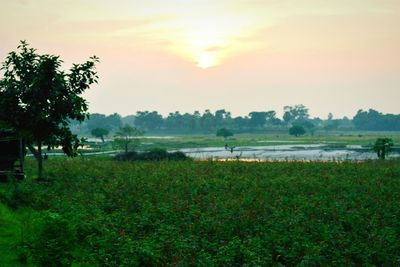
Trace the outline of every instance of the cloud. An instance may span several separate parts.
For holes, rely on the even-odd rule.
[[[226,47],[222,47],[214,46],[213,47],[209,47],[204,50],[206,52],[218,52],[222,50],[226,49]]]
[[[133,29],[143,27],[151,24],[159,20],[158,19],[154,19],[148,18],[150,19],[140,19],[110,20],[105,19],[101,20],[81,20],[67,21],[63,21],[63,28],[71,30],[79,31],[81,33],[85,33],[92,32],[98,34],[106,33],[110,33],[122,30]]]

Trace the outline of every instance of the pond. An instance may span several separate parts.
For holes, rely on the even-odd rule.
[[[298,144],[294,145],[283,145],[235,147],[231,150],[230,148],[220,147],[196,148],[179,149],[188,156],[200,160],[208,160],[206,159],[222,160],[239,159],[245,161],[287,161],[334,161],[353,160],[357,161],[362,160],[377,159],[377,155],[370,149],[355,145],[349,145],[343,148],[332,148],[325,144],[313,144],[309,145]],[[390,153],[389,158],[399,157],[399,153]]]

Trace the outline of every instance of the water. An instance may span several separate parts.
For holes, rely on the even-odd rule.
[[[289,145],[284,145],[256,146],[235,147],[232,152],[224,147],[189,148],[179,150],[188,156],[197,160],[207,160],[211,159],[216,160],[232,160],[253,161],[339,161],[350,160],[359,161],[373,159],[377,159],[377,155],[369,149],[364,149],[358,145],[347,145],[344,149],[331,148],[325,144],[297,144]],[[112,151],[103,151],[93,152],[85,151],[84,156],[107,154],[113,156],[121,151],[114,150]],[[393,153],[389,154],[389,158],[393,158],[400,157],[400,153]],[[46,153],[50,156],[61,156],[65,153]]]
[[[234,148],[232,154],[229,149],[222,147],[195,148],[181,149],[186,155],[195,159],[202,160],[212,159],[217,160],[223,160],[238,159],[246,161],[252,160],[257,161],[257,160],[284,161],[288,160],[293,161],[311,161],[356,160],[356,161],[372,159],[377,159],[377,154],[368,149],[364,149],[360,146],[348,146],[342,149],[333,149],[324,144],[319,144],[305,145],[298,144],[294,145],[255,146],[241,147]],[[392,153],[389,157],[399,157],[400,155],[396,153]]]

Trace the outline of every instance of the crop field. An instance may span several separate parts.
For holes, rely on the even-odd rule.
[[[279,162],[265,163],[176,161],[148,162],[117,162],[110,159],[93,157],[82,159],[50,158],[45,164],[46,176],[51,180],[40,183],[32,180],[35,170],[34,160],[28,160],[28,178],[25,182],[2,185],[0,193],[2,203],[10,207],[0,209],[7,217],[8,222],[0,221],[0,233],[10,232],[7,236],[0,234],[0,245],[12,237],[13,249],[4,250],[2,266],[17,266],[22,262],[29,266],[33,264],[46,264],[46,260],[76,266],[355,266],[365,265],[400,266],[400,160],[370,161],[358,163],[312,162]]]

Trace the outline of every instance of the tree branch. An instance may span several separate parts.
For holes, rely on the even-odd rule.
[[[41,156],[38,151],[34,148],[32,144],[28,144],[27,146],[30,151],[34,156],[36,159],[39,159]]]

